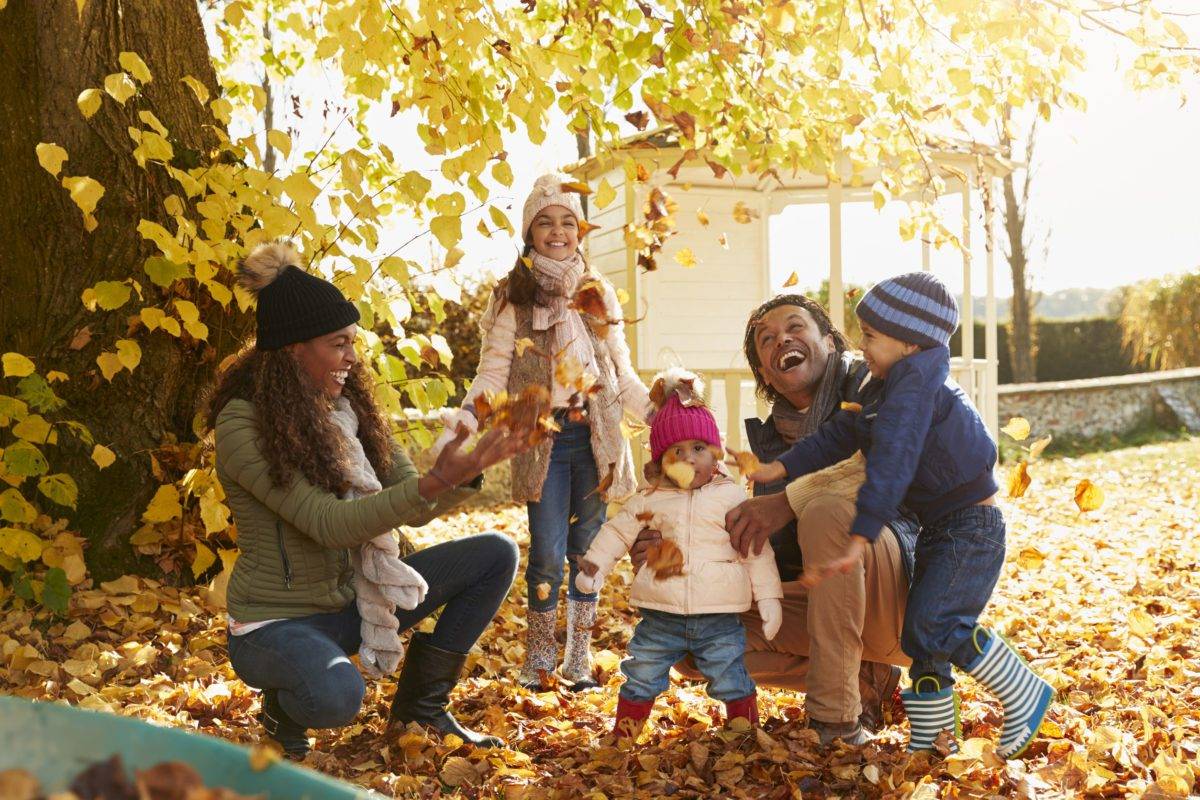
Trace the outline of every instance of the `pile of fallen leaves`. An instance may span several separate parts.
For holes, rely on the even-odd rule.
[[[1025,496],[1003,502],[1010,523],[1009,560],[986,621],[1009,637],[1061,694],[1026,759],[1004,764],[994,754],[1001,718],[997,704],[968,678],[961,680],[965,742],[960,753],[947,759],[904,753],[907,725],[893,726],[867,747],[821,750],[804,724],[803,695],[761,690],[762,730],[730,730],[719,727],[720,709],[697,684],[678,682],[662,697],[639,745],[621,750],[608,738],[620,679],[617,666],[636,617],[627,600],[631,575],[626,561],[602,592],[595,657],[604,690],[577,695],[555,690],[531,694],[512,682],[523,655],[525,587],[520,581],[469,661],[469,679],[455,692],[456,711],[467,723],[503,736],[514,748],[487,752],[428,737],[416,728],[386,737],[383,720],[393,681],[372,682],[358,721],[344,730],[320,731],[306,765],[388,795],[487,797],[827,797],[1183,797],[1196,790],[1200,744],[1200,549],[1200,439],[1075,459],[1038,461]],[[0,691],[135,716],[248,744],[259,740],[258,695],[235,678],[226,660],[223,617],[207,588],[182,590],[128,577],[76,592],[65,621],[9,610],[0,623]],[[484,530],[502,530],[527,545],[525,511],[510,507],[449,517],[415,532],[417,542],[429,543]],[[1107,492],[1101,510],[1080,513],[1073,494],[1084,478]]]

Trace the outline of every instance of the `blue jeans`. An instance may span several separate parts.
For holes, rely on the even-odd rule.
[[[627,650],[628,657],[621,662],[620,668],[626,679],[620,691],[621,698],[637,702],[652,700],[669,687],[669,670],[688,654],[692,654],[697,670],[708,680],[707,693],[718,701],[727,702],[754,695],[756,687],[744,665],[745,635],[739,615],[734,613],[683,615],[642,608],[641,617]]]
[[[365,688],[361,673],[348,657],[359,650],[361,621],[356,603],[352,602],[339,611],[279,621],[228,640],[229,661],[238,677],[249,686],[276,691],[280,704],[291,719],[309,729],[347,726],[360,711]],[[466,653],[491,621],[511,587],[520,554],[513,540],[498,533],[486,533],[432,546],[404,558],[430,585],[425,600],[413,610],[396,609],[400,630],[410,629],[444,605],[428,643],[444,650]]]
[[[541,501],[527,503],[530,535],[529,559],[526,573],[529,609],[537,611],[548,611],[556,607],[563,578],[563,561],[569,559],[568,598],[595,601],[596,594],[582,594],[574,585],[578,571],[577,560],[584,555],[606,518],[606,504],[598,490],[599,478],[590,442],[590,428],[585,422],[565,423],[553,442],[547,476],[542,488]],[[549,593],[544,601],[537,598],[537,587],[542,584],[548,585]]]
[[[901,641],[902,651],[912,659],[910,675],[914,681],[923,676],[936,676],[943,690],[953,684],[950,665],[966,668],[979,657],[972,637],[979,617],[991,596],[1004,562],[1006,526],[1002,511],[996,506],[973,506],[950,514],[922,528],[916,545],[914,577],[909,591]]]

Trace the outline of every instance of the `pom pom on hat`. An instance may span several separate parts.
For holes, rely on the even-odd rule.
[[[273,282],[289,266],[301,267],[300,254],[290,242],[280,241],[260,244],[256,246],[246,258],[241,261],[237,275],[238,281],[245,289],[256,295]]]
[[[721,448],[720,433],[714,416],[702,399],[703,383],[699,376],[681,368],[672,368],[657,375],[651,392],[651,397],[658,409],[651,422],[650,442],[652,459],[658,462],[669,448],[678,442],[694,439]]]

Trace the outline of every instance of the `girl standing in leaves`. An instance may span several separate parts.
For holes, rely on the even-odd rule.
[[[479,746],[501,745],[501,740],[462,727],[447,710],[448,696],[460,677],[468,651],[492,619],[511,587],[519,555],[512,540],[497,533],[479,534],[414,552],[393,528],[420,525],[441,515],[477,490],[482,470],[528,447],[529,429],[490,431],[469,454],[462,449],[463,435],[448,443],[426,475],[420,475],[402,449],[394,446],[388,424],[374,402],[372,380],[355,353],[358,311],[333,284],[305,271],[296,249],[280,242],[258,246],[240,267],[239,282],[256,296],[257,337],[221,375],[208,409],[207,425],[216,432],[216,471],[237,525],[239,556],[228,584],[229,658],[234,671],[246,684],[264,690],[260,718],[269,736],[293,759],[308,752],[308,729],[348,726],[360,710],[365,689],[363,677],[347,656],[359,654],[364,670],[376,677],[395,672],[404,654],[399,635],[441,608],[433,633],[415,633],[410,639],[389,714],[391,724],[421,723]]]
[[[620,669],[627,679],[621,688],[614,731],[618,737],[637,737],[651,712],[655,698],[668,687],[670,669],[688,655],[708,682],[708,694],[725,705],[729,721],[740,716],[757,725],[756,687],[744,664],[745,632],[738,615],[757,603],[765,640],[773,640],[782,622],[782,586],[770,545],[753,557],[739,558],[725,528],[725,514],[745,500],[745,490],[719,469],[723,453],[716,420],[702,401],[698,377],[682,370],[670,370],[661,377],[663,402],[653,420],[650,437],[653,463],[658,473],[654,486],[635,495],[601,530],[582,561],[576,582],[581,591],[596,591],[645,526],[661,530],[665,538],[632,583],[631,601],[642,613]],[[660,397],[658,381],[651,396]]]
[[[517,680],[527,688],[539,688],[547,674],[554,671],[559,653],[555,633],[564,559],[569,559],[566,648],[560,675],[574,690],[595,687],[590,650],[592,629],[596,616],[596,594],[576,589],[577,562],[605,520],[607,500],[628,497],[636,488],[631,451],[620,426],[623,408],[642,421],[653,413],[647,391],[632,369],[617,294],[605,279],[589,269],[578,249],[585,220],[578,194],[568,190],[564,176],[551,174],[538,178],[523,207],[521,230],[525,249],[510,273],[497,285],[481,323],[483,338],[479,368],[462,407],[447,419],[447,429],[433,452],[461,426],[474,433],[489,397],[505,392],[514,397],[530,386],[549,387],[559,433],[512,460],[512,499],[527,503],[531,545],[526,573],[529,611],[526,656]]]

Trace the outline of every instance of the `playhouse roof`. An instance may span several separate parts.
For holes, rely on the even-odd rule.
[[[589,181],[617,167],[626,155],[650,163],[654,170],[672,168],[685,154],[672,125],[624,137],[617,147],[568,165],[566,171]],[[996,177],[1003,177],[1022,165],[1004,157],[996,147],[974,141],[949,137],[926,140],[932,149],[932,159],[946,177],[959,177],[981,163],[984,170]],[[729,173],[718,178],[710,169],[695,169],[706,165],[698,156],[684,161],[684,167],[689,169],[686,182],[696,186],[714,185],[758,191],[781,189],[825,189],[830,185],[825,175],[806,172],[787,174],[777,171],[753,175],[745,173],[739,176]],[[858,183],[869,185],[878,178],[879,168],[872,168],[862,172]],[[746,166],[749,161],[742,159],[742,165]]]

